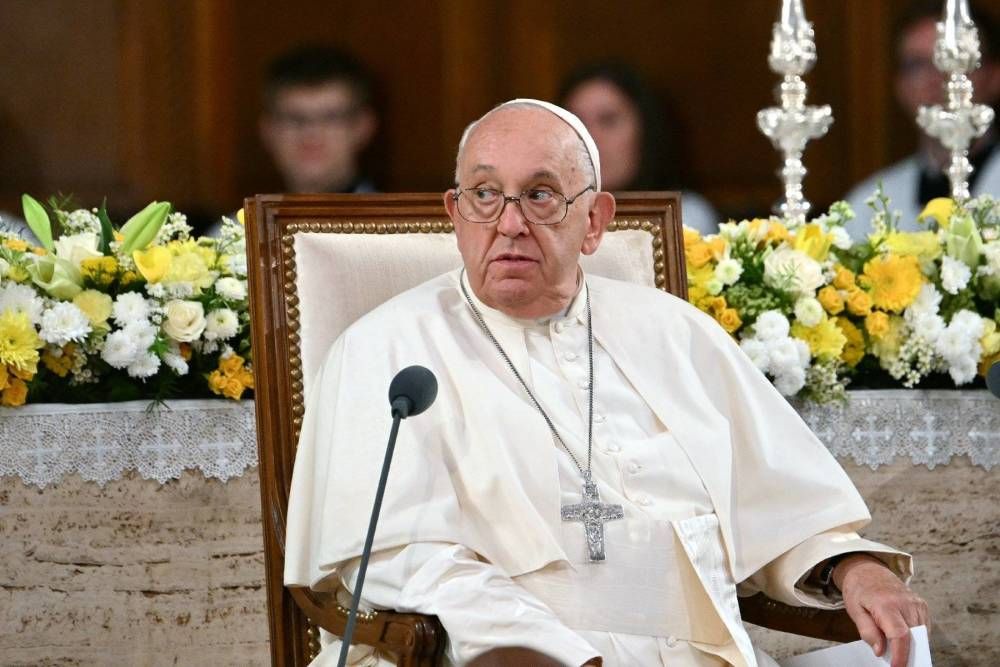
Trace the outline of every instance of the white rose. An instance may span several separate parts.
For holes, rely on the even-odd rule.
[[[165,319],[163,323],[163,329],[167,335],[179,342],[190,342],[196,340],[206,328],[206,321],[202,304],[194,301],[172,300],[165,305]]]
[[[99,240],[96,234],[88,232],[62,236],[54,241],[56,257],[69,261],[78,269],[83,260],[88,259],[100,258],[104,255],[98,250]]]
[[[810,297],[806,297],[798,300],[795,304],[794,311],[796,319],[804,326],[812,328],[817,325],[823,320],[824,312],[823,308],[817,299]]]
[[[764,275],[765,283],[777,289],[782,289],[798,295],[807,296],[812,296],[815,292],[824,282],[823,272],[820,264],[804,253],[788,247],[782,247],[769,254],[764,261],[765,270]]]

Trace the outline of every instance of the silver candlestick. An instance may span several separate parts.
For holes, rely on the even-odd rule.
[[[791,224],[801,224],[812,205],[804,198],[802,182],[807,171],[802,162],[802,155],[808,141],[823,136],[833,121],[830,105],[810,106],[805,105],[807,86],[801,77],[812,69],[816,61],[816,50],[812,24],[806,20],[801,0],[783,0],[780,20],[774,24],[768,62],[771,70],[784,77],[775,94],[781,107],[769,107],[757,113],[757,124],[762,132],[784,156],[783,166],[778,173],[785,186],[785,201],[778,207],[783,217]]]
[[[949,77],[944,87],[947,97],[946,108],[938,105],[919,108],[917,121],[927,134],[938,139],[951,153],[951,160],[946,172],[951,183],[952,198],[958,202],[963,202],[970,198],[968,179],[973,170],[968,158],[968,149],[973,140],[983,135],[993,121],[994,111],[989,106],[973,103],[973,86],[967,74],[980,66],[980,46],[977,28],[970,17],[967,0],[947,0],[943,20],[937,24],[938,37],[933,55],[935,66]]]

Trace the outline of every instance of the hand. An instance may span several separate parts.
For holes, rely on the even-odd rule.
[[[892,653],[891,667],[905,667],[908,661],[910,646],[909,628],[924,625],[930,629],[929,612],[926,602],[915,594],[890,570],[880,560],[865,554],[854,554],[838,563],[833,573],[833,582],[842,592],[847,612],[856,625],[862,639],[872,647],[875,655],[881,656],[885,653],[887,641]]]

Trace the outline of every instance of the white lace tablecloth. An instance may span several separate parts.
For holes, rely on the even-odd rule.
[[[161,483],[178,478],[185,469],[198,469],[206,476],[224,481],[243,474],[246,469],[258,465],[253,401],[205,400],[178,400],[155,406],[148,401],[79,405],[57,404],[38,404],[15,408],[0,408],[0,476],[17,475],[26,483],[43,488],[73,473],[101,485],[118,478],[127,470],[137,470],[143,478],[156,480]]]
[[[988,470],[1000,464],[1000,400],[985,390],[849,390],[850,400],[846,405],[820,406],[813,405],[797,406],[802,417],[835,456],[850,458],[859,465],[867,465],[873,469],[892,462],[896,457],[907,457],[915,465],[925,465],[930,469],[949,463],[954,456],[968,456],[971,462]]]
[[[17,475],[26,483],[43,488],[73,472],[102,485],[130,470],[137,470],[143,478],[164,482],[178,478],[185,469],[198,469],[207,477],[225,481],[258,464],[253,401],[182,400],[151,409],[148,401],[82,405],[39,404],[16,408],[0,408],[0,476]],[[798,405],[799,413],[835,455],[875,469],[901,456],[932,469],[950,462],[953,456],[967,456],[972,463],[988,470],[1000,464],[1000,401],[985,391],[858,390],[849,392],[851,399],[847,405]]]

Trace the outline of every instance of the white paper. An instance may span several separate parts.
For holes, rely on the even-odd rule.
[[[890,663],[891,656],[888,650],[883,657],[875,656],[870,646],[862,641],[857,641],[785,659],[779,663],[781,667],[842,667],[846,665],[853,667],[887,667]],[[906,667],[932,667],[927,631],[925,625],[909,629],[911,638],[909,659]]]

